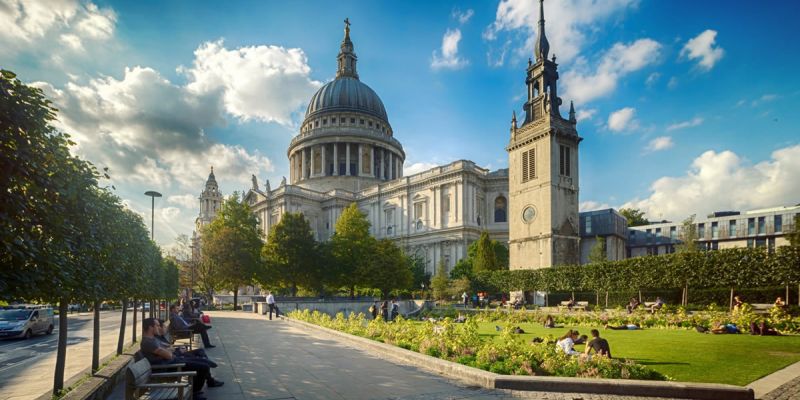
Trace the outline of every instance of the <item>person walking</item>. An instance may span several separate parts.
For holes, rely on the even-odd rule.
[[[468,301],[469,297],[467,293],[465,292],[463,292],[461,296],[462,297],[462,301],[465,308],[468,308]]]
[[[399,314],[399,305],[396,300],[393,299],[391,305],[391,314],[390,319],[393,321]]]
[[[379,302],[375,302],[371,307],[370,305],[369,311],[373,318],[373,320],[376,319],[379,311],[380,306]]]
[[[266,301],[269,308],[269,320],[273,320],[272,319],[273,310],[275,314],[276,319],[279,315],[279,310],[276,304],[275,298],[271,292],[272,291],[268,291]]]
[[[382,317],[385,322],[388,322],[388,318],[389,316],[388,311],[389,313],[388,306],[388,301],[383,301],[381,305],[381,313]]]

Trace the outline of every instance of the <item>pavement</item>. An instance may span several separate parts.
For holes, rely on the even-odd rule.
[[[220,365],[211,371],[215,378],[226,382],[222,388],[204,388],[204,394],[209,400],[292,399],[383,399],[403,400],[478,399],[597,400],[658,400],[654,398],[590,394],[529,392],[487,389],[469,385],[414,367],[384,360],[380,356],[358,348],[321,331],[310,331],[277,319],[271,321],[258,314],[241,312],[208,312],[214,328],[209,331],[211,342],[217,347],[206,350],[210,357]],[[784,371],[787,378],[775,382],[794,385],[789,393],[781,386],[756,385],[767,391],[760,398],[773,400],[800,399],[800,378],[795,370]],[[109,400],[122,400],[124,396],[124,384],[119,384]]]
[[[747,387],[754,389],[756,399],[771,400],[795,400],[800,399],[800,361],[785,368],[749,384]]]
[[[53,334],[35,336],[28,340],[20,339],[8,339],[0,341],[0,400],[34,400],[52,392],[58,334],[58,315],[54,319],[55,329]],[[88,372],[91,365],[93,313],[74,313],[68,315],[68,332],[65,371],[65,387]],[[101,359],[116,352],[121,311],[101,311],[100,326],[101,332],[100,355]],[[129,312],[127,320],[126,341],[130,341],[131,317]]]

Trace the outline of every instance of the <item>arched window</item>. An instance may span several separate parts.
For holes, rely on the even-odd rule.
[[[495,203],[494,222],[507,222],[507,202],[506,198],[501,195],[495,199]]]

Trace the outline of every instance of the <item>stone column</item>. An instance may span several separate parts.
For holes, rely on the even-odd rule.
[[[345,143],[346,149],[346,156],[345,161],[346,166],[345,171],[345,176],[349,176],[351,175],[350,170],[350,143]]]
[[[306,175],[306,149],[304,148],[302,149],[301,150],[301,170],[300,179],[302,180],[307,178]]]
[[[362,176],[363,174],[362,156],[363,152],[363,146],[362,144],[358,144],[357,161],[357,171],[356,176]]]
[[[321,165],[322,163],[321,174],[323,176],[327,176],[327,167],[326,156],[327,144],[321,144],[320,147],[321,153],[322,151],[321,158]]]
[[[377,177],[377,171],[375,163],[375,147],[371,146],[370,168],[370,172],[371,176],[376,177]]]
[[[389,179],[391,180],[395,179],[394,170],[394,153],[390,151],[389,156]]]
[[[315,157],[314,152],[315,146],[311,146],[309,149],[310,153],[310,164],[309,177],[313,177],[314,175],[315,166],[314,159]]]
[[[333,176],[338,176],[339,172],[338,171],[338,143],[334,143],[333,146],[333,155],[334,163]]]

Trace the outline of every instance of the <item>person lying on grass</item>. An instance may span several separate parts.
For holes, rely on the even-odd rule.
[[[742,332],[739,329],[735,324],[731,323],[723,324],[720,322],[715,322],[713,328],[709,331],[714,334],[738,334]]]
[[[638,330],[642,329],[639,325],[635,324],[628,324],[617,326],[612,326],[607,324],[603,327],[606,329],[617,330]]]

